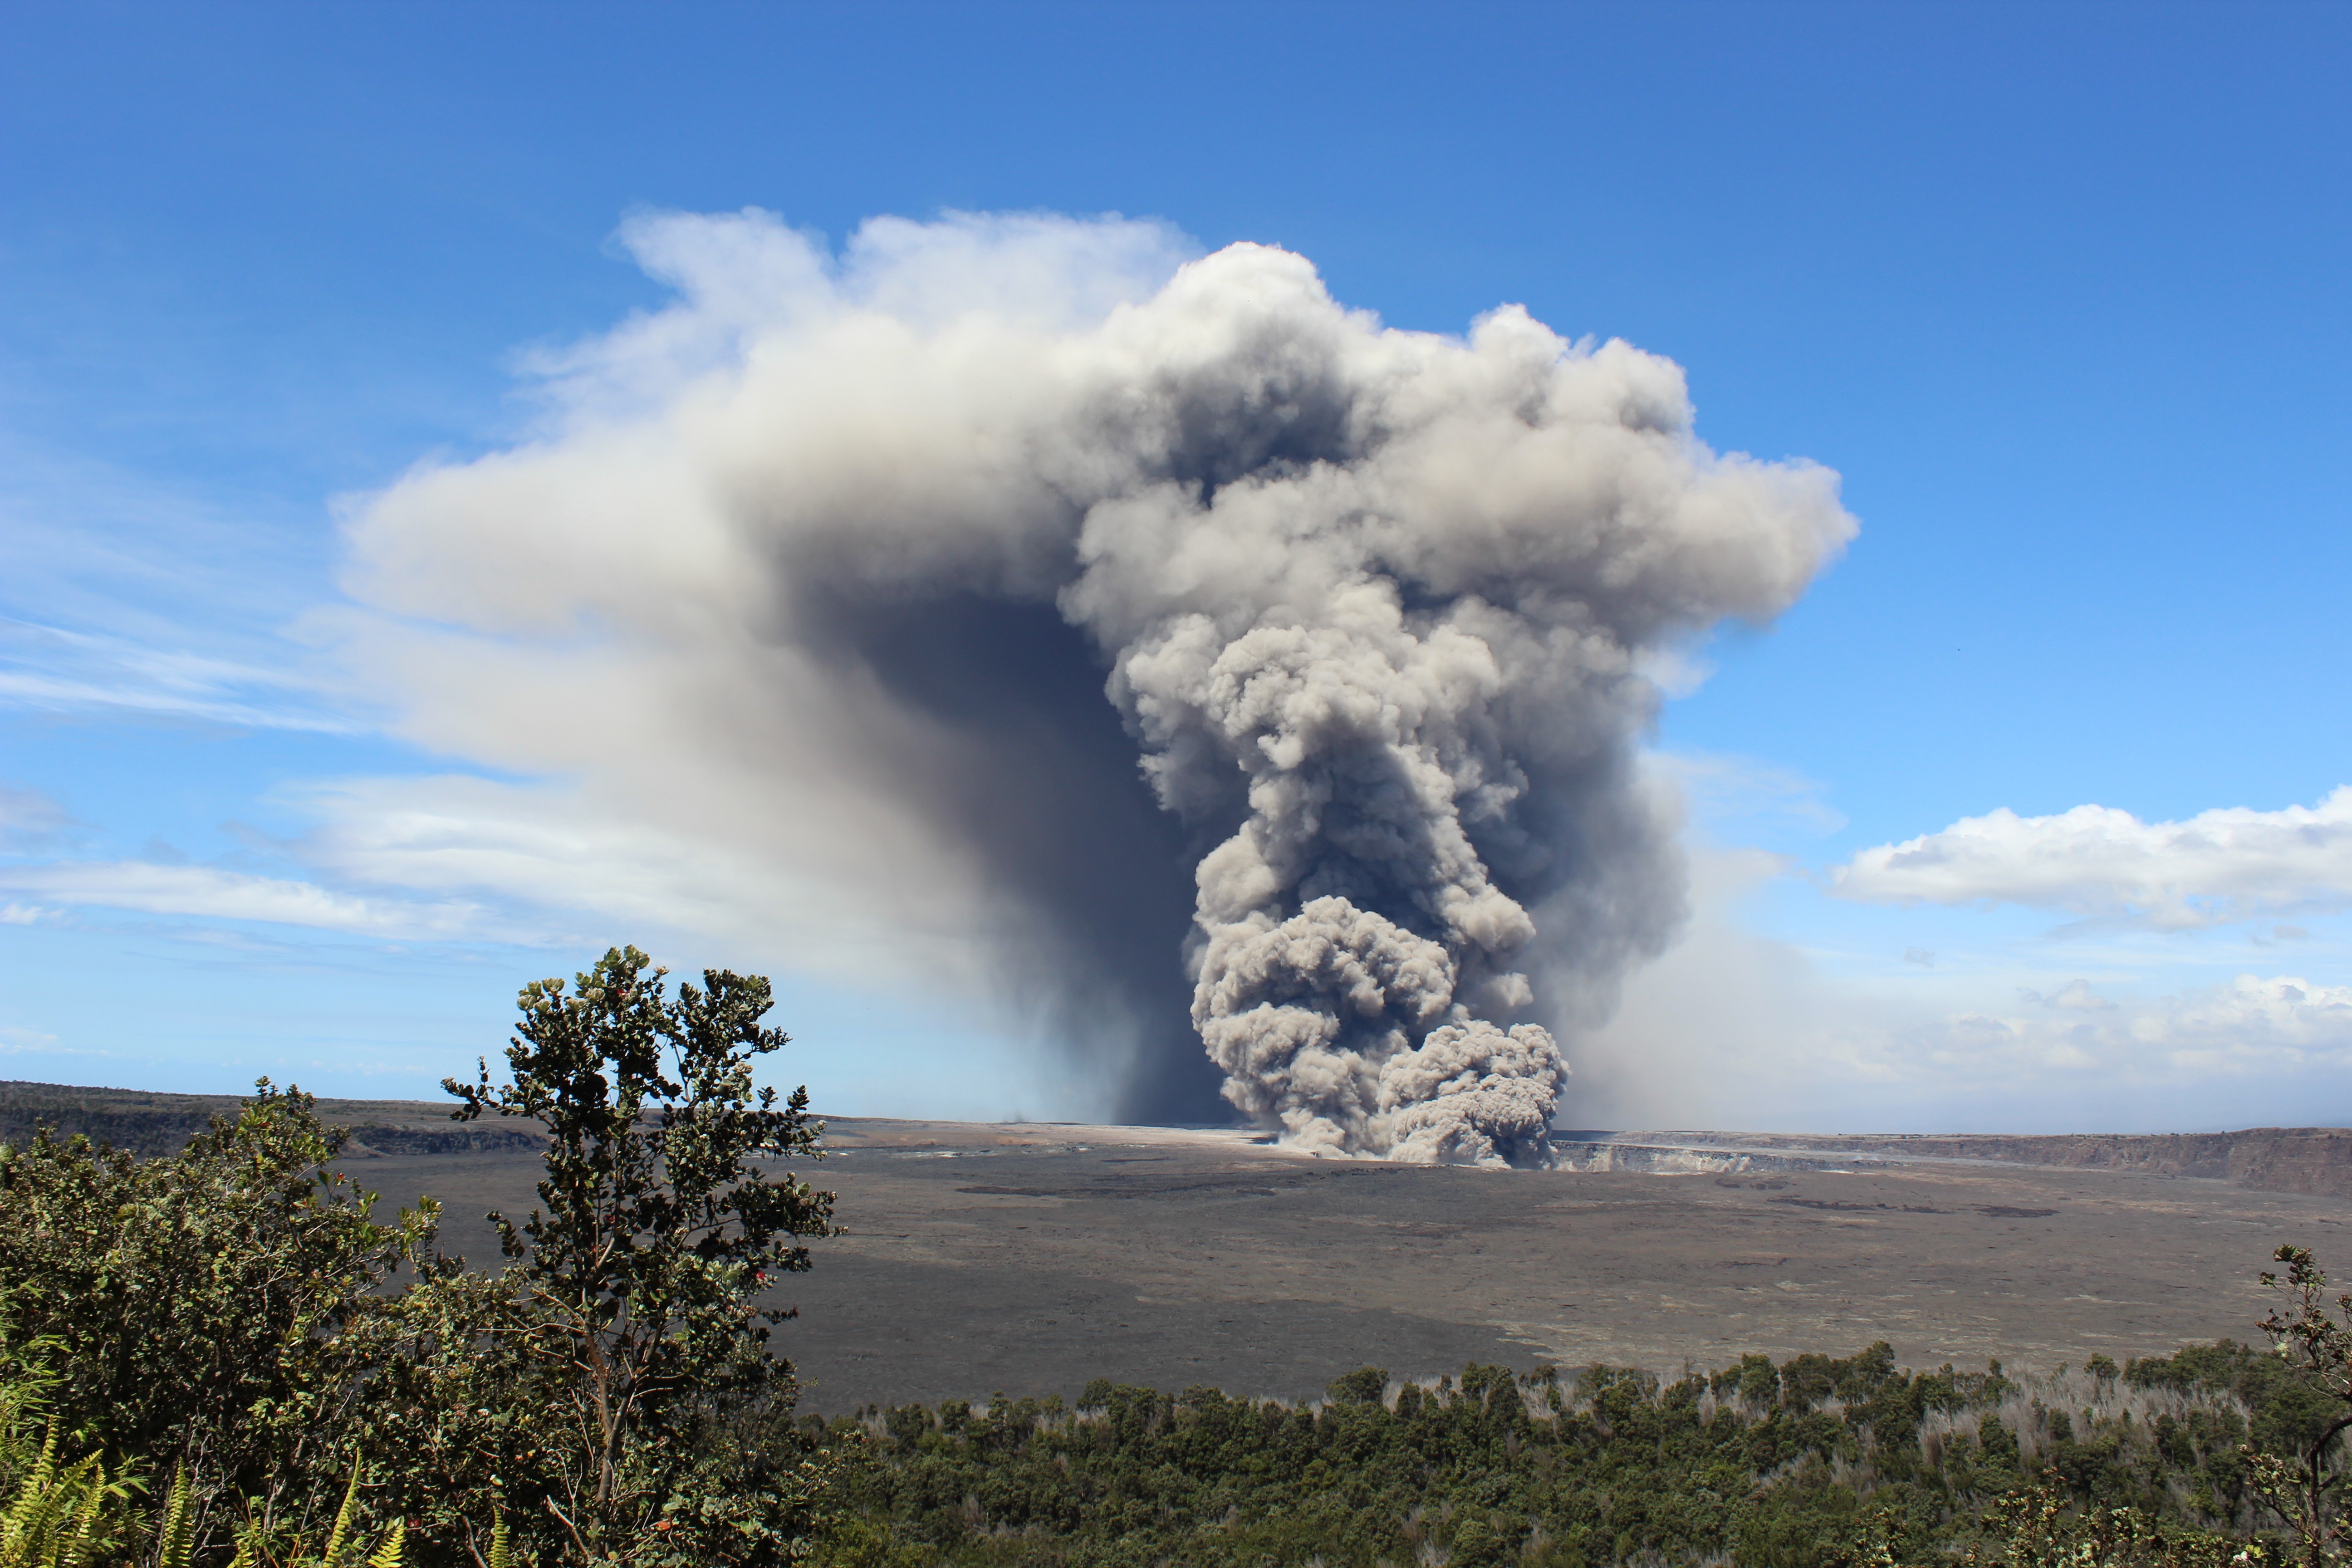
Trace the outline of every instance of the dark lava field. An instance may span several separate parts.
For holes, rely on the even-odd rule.
[[[847,1235],[815,1246],[814,1269],[777,1293],[801,1315],[778,1330],[778,1345],[802,1371],[804,1409],[1078,1390],[1096,1375],[1168,1389],[1212,1384],[1236,1394],[1314,1395],[1337,1373],[1370,1363],[1399,1374],[1457,1373],[1466,1362],[1717,1367],[1747,1352],[1846,1353],[1885,1338],[1907,1365],[2053,1365],[2103,1352],[2119,1361],[2216,1337],[2247,1338],[2262,1309],[2255,1277],[2280,1241],[2296,1241],[2352,1273],[2352,1201],[2247,1190],[2217,1179],[1935,1159],[1840,1167],[1818,1149],[1804,1163],[1722,1153],[1654,1158],[1651,1169],[1496,1172],[1303,1159],[1220,1131],[834,1120],[831,1157],[803,1172],[835,1193]],[[515,1149],[389,1154],[351,1161],[352,1173],[395,1203],[430,1191],[446,1205],[444,1246],[485,1264],[497,1259],[484,1209],[530,1207],[537,1155]]]

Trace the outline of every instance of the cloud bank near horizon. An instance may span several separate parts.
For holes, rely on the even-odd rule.
[[[1571,343],[1510,307],[1456,338],[1395,331],[1333,301],[1304,258],[1247,244],[1204,257],[1159,225],[1026,216],[872,221],[835,256],[764,214],[639,218],[623,240],[677,300],[539,363],[546,417],[532,439],[470,461],[425,466],[347,515],[346,609],[317,619],[406,738],[491,776],[362,781],[316,791],[312,859],[374,885],[644,918],[1034,1018],[1124,1089],[1111,1109],[1124,1116],[1202,1116],[1223,1098],[1307,1148],[1494,1161],[1540,1142],[1564,1069],[1550,1027],[1604,1017],[1627,965],[1664,948],[1685,910],[1674,798],[1634,763],[1678,649],[1727,617],[1763,624],[1787,607],[1853,531],[1828,469],[1715,454],[1696,439],[1680,370],[1622,343]]]
[[[2012,941],[1989,935],[1979,914],[1944,934],[1963,939],[1939,953],[1905,945],[1908,930],[1874,931],[1877,953],[1764,934],[1754,917],[1755,900],[1775,883],[1794,893],[1816,885],[1780,857],[1699,846],[1694,852],[1696,915],[1685,938],[1629,982],[1623,1005],[1586,1051],[1580,1107],[1607,1126],[1747,1128],[1758,1131],[2145,1132],[2280,1124],[2343,1124],[2352,1114],[2352,988],[2308,977],[2341,952],[2322,926],[2289,971],[2270,931],[2125,930],[2105,942],[2063,934]]]

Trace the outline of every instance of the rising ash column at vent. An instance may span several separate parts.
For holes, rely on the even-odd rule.
[[[1239,246],[1187,268],[1152,304],[1109,324],[1152,395],[1129,419],[1128,440],[1168,477],[1091,505],[1078,540],[1083,573],[1059,602],[1117,654],[1110,690],[1145,749],[1145,768],[1167,809],[1194,814],[1237,774],[1247,784],[1245,820],[1199,863],[1192,1016],[1235,1105],[1306,1149],[1426,1162],[1540,1163],[1567,1067],[1542,1016],[1605,1002],[1627,960],[1659,950],[1683,911],[1683,877],[1666,811],[1638,778],[1632,753],[1658,701],[1642,658],[1728,616],[1761,620],[1787,605],[1852,530],[1827,470],[1717,457],[1695,440],[1680,372],[1622,344],[1571,346],[1515,308],[1488,315],[1465,341],[1389,331],[1335,307],[1302,258]]]

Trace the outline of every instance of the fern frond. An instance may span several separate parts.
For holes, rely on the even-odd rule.
[[[53,1429],[36,1473],[26,1478],[0,1521],[0,1568],[86,1568],[104,1538],[109,1487],[98,1456],[90,1456],[59,1471],[55,1463],[55,1435]]]
[[[404,1539],[405,1521],[396,1520],[387,1529],[377,1550],[366,1559],[366,1568],[402,1568],[402,1556]]]
[[[20,1485],[5,1515],[0,1517],[0,1568],[18,1568],[39,1562],[54,1535],[61,1497],[54,1484],[55,1425],[32,1471]]]
[[[488,1568],[512,1568],[511,1541],[510,1527],[501,1507],[495,1511]]]
[[[330,1568],[341,1568],[346,1544],[349,1540],[361,1478],[361,1467],[355,1458],[350,1481],[320,1560]]]
[[[17,1510],[37,1505],[39,1500],[46,1496],[55,1477],[58,1437],[56,1419],[54,1415],[48,1421],[43,1444],[11,1510],[12,1521]]]
[[[79,1500],[73,1510],[69,1525],[60,1532],[47,1559],[51,1568],[87,1568],[96,1555],[102,1538],[102,1509],[107,1498],[103,1474],[94,1455],[75,1467],[69,1474],[69,1487],[79,1493]]]
[[[193,1489],[189,1472],[184,1461],[177,1470],[158,1526],[156,1568],[191,1568],[194,1541]]]

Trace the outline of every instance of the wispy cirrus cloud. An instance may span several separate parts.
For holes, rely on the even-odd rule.
[[[0,850],[30,848],[51,841],[58,834],[73,824],[72,816],[56,800],[40,791],[0,784]]]
[[[310,819],[310,829],[289,840],[247,834],[245,852],[283,862],[285,874],[264,874],[247,866],[192,863],[156,842],[137,858],[58,858],[62,829],[77,825],[54,800],[37,792],[0,788],[0,851],[14,851],[14,863],[0,863],[0,925],[55,921],[77,909],[105,909],[200,921],[250,922],[404,942],[491,942],[536,946],[626,932],[650,939],[672,931],[719,945],[723,960],[770,963],[787,952],[803,967],[872,979],[896,973],[869,934],[873,912],[851,908],[755,843],[716,848],[682,826],[692,804],[673,803],[667,811],[560,781],[509,783],[464,774],[329,781],[277,791],[274,802]],[[936,970],[950,969],[961,950],[960,928],[904,922],[891,948],[924,947]]]
[[[197,484],[169,486],[35,439],[0,420],[0,709],[321,733],[366,732],[289,626],[327,590],[325,540],[312,515],[269,498]]]
[[[284,668],[275,668],[112,636],[0,617],[0,704],[51,711],[100,711],[237,727],[343,734],[362,733],[366,727],[335,710],[323,689]]]
[[[424,897],[473,899],[492,909],[527,910],[541,927],[688,934],[735,961],[772,964],[783,953],[799,968],[866,980],[901,979],[906,953],[919,952],[929,973],[966,987],[979,985],[959,923],[917,908],[880,907],[848,897],[849,868],[876,856],[882,832],[824,836],[820,826],[842,816],[807,808],[824,795],[782,774],[762,789],[769,821],[729,843],[713,843],[699,818],[723,809],[730,820],[754,822],[757,802],[734,798],[725,780],[631,794],[598,778],[505,782],[460,773],[338,781],[283,790],[276,797],[316,824],[290,850],[327,881]]]
[[[519,933],[481,904],[461,900],[421,900],[341,892],[307,881],[247,874],[211,867],[131,860],[56,862],[0,868],[0,891],[68,906],[90,906],[160,915],[267,922],[393,940],[514,940]]]
[[[55,1035],[34,1029],[0,1024],[0,1054],[26,1054],[37,1052],[54,1052],[60,1044]]]
[[[1658,752],[1645,755],[1644,763],[1671,783],[1682,798],[1694,823],[1713,833],[1791,827],[1811,837],[1834,833],[1845,826],[1845,817],[1825,802],[1821,783],[1795,771],[1755,758],[1718,752]]]
[[[2179,822],[2144,822],[2128,812],[2092,805],[2031,818],[2004,809],[1961,820],[1937,833],[1864,850],[1829,875],[1829,889],[1839,898],[1865,902],[2021,907],[2052,910],[2094,920],[2168,931],[2191,931],[2245,920],[2352,907],[2352,787],[2340,787],[2314,806],[2269,811],[2235,808],[2212,809]]]

